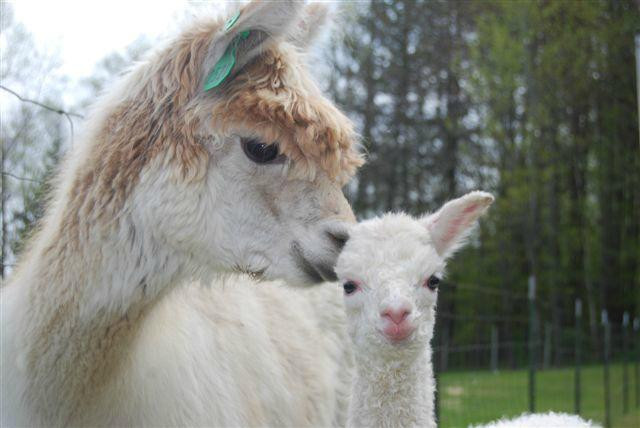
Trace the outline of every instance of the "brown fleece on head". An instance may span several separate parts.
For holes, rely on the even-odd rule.
[[[325,171],[330,178],[342,184],[355,174],[356,169],[363,163],[363,159],[354,146],[357,140],[351,121],[323,96],[311,80],[294,50],[283,43],[264,52],[257,60],[250,64],[230,83],[225,96],[228,101],[217,104],[213,110],[214,127],[225,130],[235,126],[251,130],[262,137],[265,143],[278,143],[281,152],[292,161],[295,172],[300,176],[313,179],[318,169]]]
[[[96,211],[100,217],[114,215],[123,205],[126,199],[139,180],[142,169],[160,155],[166,167],[171,168],[177,178],[192,182],[205,176],[209,153],[198,140],[196,133],[199,127],[199,121],[190,102],[200,92],[201,67],[212,40],[219,27],[216,21],[196,26],[183,34],[173,43],[153,57],[146,66],[137,70],[130,76],[132,92],[123,94],[121,102],[112,108],[94,138],[89,157],[79,170],[71,191],[71,203],[79,209],[70,211],[76,215],[65,218],[64,228],[77,231],[76,225],[82,217]]]
[[[311,80],[302,61],[292,47],[285,42],[273,45],[236,75],[232,81],[210,94],[202,94],[202,67],[212,42],[219,29],[219,22],[199,23],[154,57],[147,66],[129,78],[141,80],[139,84],[132,84],[133,92],[126,95],[107,117],[97,135],[89,159],[80,169],[72,188],[71,201],[78,209],[70,211],[76,215],[66,217],[64,228],[79,233],[78,223],[83,216],[89,218],[91,213],[111,217],[119,210],[138,181],[142,170],[154,159],[160,157],[165,167],[170,168],[178,180],[195,181],[205,176],[210,154],[196,134],[201,127],[202,110],[209,97],[218,98],[210,115],[220,133],[239,126],[262,137],[266,143],[278,142],[282,153],[292,161],[293,171],[300,178],[313,179],[321,169],[334,181],[344,184],[364,161],[355,148],[356,135],[349,119],[324,97]]]

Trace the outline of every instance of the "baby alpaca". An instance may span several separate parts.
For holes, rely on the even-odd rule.
[[[436,213],[415,219],[405,214],[390,214],[360,223],[350,230],[349,238],[337,262],[336,272],[344,287],[348,330],[353,343],[356,368],[348,417],[348,426],[364,426],[403,427],[412,426],[435,427],[434,402],[435,383],[432,370],[430,341],[433,334],[438,283],[442,277],[446,261],[462,245],[479,216],[484,213],[494,199],[489,193],[476,191],[447,203]]]

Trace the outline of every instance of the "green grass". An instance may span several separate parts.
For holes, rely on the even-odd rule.
[[[528,410],[528,372],[524,370],[493,372],[448,372],[440,375],[440,427],[466,427],[472,423],[490,422],[504,416],[510,417],[518,415]],[[538,371],[536,378],[536,412],[555,411],[574,413],[574,372],[572,368]],[[612,427],[640,427],[640,409],[635,406],[636,401],[633,365],[629,367],[629,412],[623,415],[623,371],[621,363],[610,367],[611,407],[611,419]],[[604,387],[602,366],[589,366],[582,369],[582,397],[581,416],[603,424],[604,420]]]

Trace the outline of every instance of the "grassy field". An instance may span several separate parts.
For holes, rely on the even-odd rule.
[[[441,375],[439,387],[440,393],[440,427],[466,427],[472,423],[488,422],[504,416],[516,416],[528,410],[528,373],[525,369],[515,371],[502,371],[498,373],[484,372],[449,372]],[[536,379],[536,412],[555,411],[574,413],[573,368],[538,371]],[[623,415],[623,370],[621,364],[611,366],[610,372],[611,400],[611,417],[612,427],[627,427],[640,428],[640,408],[636,407],[636,393],[633,366],[629,366],[629,412]],[[581,417],[604,423],[604,387],[602,366],[589,366],[582,369],[582,405]]]

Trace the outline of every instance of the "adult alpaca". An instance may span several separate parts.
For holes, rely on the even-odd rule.
[[[298,389],[282,384],[288,378],[309,397],[312,393],[302,385],[307,379],[325,401],[335,400],[322,378],[332,377],[331,367],[319,365],[314,372],[294,363],[295,353],[258,368],[254,384],[250,367],[240,374],[234,360],[246,361],[240,343],[206,336],[206,327],[220,325],[209,304],[224,307],[225,293],[206,293],[195,287],[175,288],[195,277],[208,281],[212,274],[241,271],[268,279],[284,279],[293,284],[310,284],[333,278],[333,264],[343,240],[343,222],[354,218],[340,188],[363,161],[353,147],[352,125],[318,90],[307,73],[301,53],[320,22],[324,11],[291,1],[249,3],[235,21],[200,21],[135,70],[95,109],[85,135],[65,163],[43,222],[1,295],[1,408],[2,426],[307,424],[331,421],[322,402],[306,413],[289,408],[277,415],[288,398],[297,399]],[[222,83],[207,91],[203,87],[213,69],[230,53],[236,62]],[[270,314],[262,307],[263,314],[246,317],[246,324],[288,325],[281,313]],[[245,382],[234,400],[224,396],[221,381],[236,382],[234,374]],[[271,343],[281,354],[297,347],[295,342],[285,345]],[[321,314],[316,325],[333,324],[330,314]],[[283,342],[300,336],[280,329]],[[205,346],[222,342],[229,345],[221,351]],[[261,399],[277,404],[270,414]],[[287,370],[290,366],[301,372],[297,378]],[[246,279],[227,287],[246,287]],[[320,352],[338,352],[329,345]],[[261,327],[240,325],[237,330]]]

